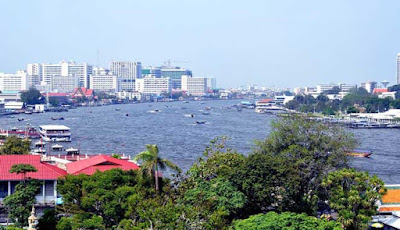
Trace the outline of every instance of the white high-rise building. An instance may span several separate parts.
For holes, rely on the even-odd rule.
[[[42,64],[38,63],[33,63],[35,64],[28,64],[27,67],[27,71],[28,83],[29,87],[34,87],[38,85],[40,85],[40,83],[42,80]]]
[[[203,77],[193,77],[185,75],[183,76],[182,77],[182,91],[185,91],[189,94],[195,96],[202,96],[206,95],[207,91],[207,78]]]
[[[93,68],[93,73],[90,77],[90,89],[107,92],[116,92],[120,91],[119,86],[119,80],[117,76],[113,74],[108,70],[103,68]]]
[[[52,85],[52,78],[57,77],[65,77],[69,76],[78,77],[79,81],[79,87],[84,87],[89,88],[89,77],[92,72],[92,66],[86,63],[81,63],[61,61],[60,63],[54,64],[42,64],[42,81],[48,85]],[[58,83],[57,81],[57,85],[59,85]]]
[[[80,79],[79,77],[75,75],[71,75],[65,76],[55,75],[57,76],[52,76],[50,85],[51,91],[63,93],[72,92],[75,88],[80,87]]]
[[[163,93],[170,93],[172,89],[172,82],[170,78],[158,78],[153,76],[149,76],[141,79],[137,79],[135,85],[136,83],[136,90],[141,93],[149,95],[149,94],[153,95],[155,94],[159,95]]]
[[[400,53],[398,53],[397,56],[397,84],[400,84]]]
[[[211,90],[216,89],[216,78],[212,77],[207,77],[207,86],[208,90]]]
[[[28,90],[29,86],[28,85],[28,80],[26,71],[20,70],[13,74],[0,73],[0,90],[1,92],[8,91],[19,91]]]
[[[135,91],[135,80],[141,78],[142,76],[142,67],[140,62],[118,61],[112,61],[110,64],[110,71],[120,79],[120,87],[121,91]]]
[[[361,83],[361,88],[362,88],[366,89],[368,93],[372,93],[373,92],[376,87],[377,89],[377,82],[373,81],[368,81],[370,82]]]

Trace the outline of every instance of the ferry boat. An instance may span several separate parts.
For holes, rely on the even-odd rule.
[[[39,133],[43,140],[49,142],[55,141],[56,142],[70,142],[71,140],[71,134],[70,130],[71,129],[66,126],[62,125],[41,125],[43,126],[39,126]]]
[[[76,149],[72,147],[71,147],[67,149],[66,150],[67,155],[79,155],[79,149]]]
[[[35,144],[34,144],[36,148],[44,148],[45,147],[45,143],[41,141],[37,141],[39,142],[35,142]]]
[[[53,151],[62,151],[63,150],[63,146],[58,144],[54,144],[56,145],[52,145],[51,147]]]

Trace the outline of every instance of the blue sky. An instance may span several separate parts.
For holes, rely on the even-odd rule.
[[[96,64],[97,50],[99,50],[99,66],[107,67],[110,60],[124,60],[141,61],[144,66],[150,65],[157,66],[170,59],[173,64],[190,68],[196,76],[213,76],[217,78],[218,86],[233,87],[249,84],[280,87],[311,86],[321,83],[337,82],[348,83],[358,83],[369,80],[388,80],[394,84],[396,72],[396,55],[400,50],[400,0],[350,0],[312,1],[284,0],[274,1],[262,0],[258,1],[184,0],[131,0],[87,1],[70,0],[28,1],[1,1],[0,26],[0,72],[14,72],[19,69],[25,69],[27,63],[42,62],[57,62],[63,59]]]

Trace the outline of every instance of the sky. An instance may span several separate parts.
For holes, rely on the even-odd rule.
[[[320,83],[359,83],[371,80],[379,81],[386,80],[395,84],[396,74],[396,56],[400,51],[400,0],[303,0],[258,0],[239,1],[233,0],[110,0],[106,1],[54,0],[0,0],[0,72],[12,73],[20,69],[26,69],[27,63],[57,63],[62,60],[72,60],[107,67],[112,60],[140,61],[143,66],[159,66],[171,59],[171,64],[191,69],[194,76],[212,76],[216,78],[218,87],[236,87],[248,85],[288,88],[303,86],[314,86]]]

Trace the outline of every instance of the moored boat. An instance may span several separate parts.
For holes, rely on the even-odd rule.
[[[362,157],[369,158],[373,153],[372,151],[360,150],[351,150],[353,151],[348,151],[347,154],[349,156],[358,157]]]

